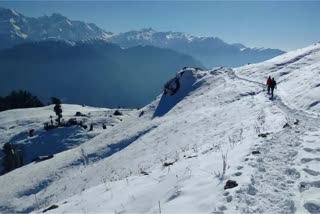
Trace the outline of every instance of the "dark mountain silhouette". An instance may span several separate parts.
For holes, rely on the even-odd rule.
[[[113,107],[140,107],[148,103],[156,97],[161,91],[165,81],[174,75],[176,71],[185,66],[190,66],[203,67],[200,62],[196,61],[190,56],[166,49],[162,49],[150,46],[138,46],[126,49],[122,49],[117,45],[108,43],[101,40],[93,40],[85,42],[68,42],[60,40],[47,41],[28,43],[22,44],[13,48],[0,51],[0,62],[1,66],[0,75],[0,96],[7,94],[13,90],[22,89],[27,90],[44,100],[48,100],[51,96],[61,97],[64,103],[74,103],[98,106]]]

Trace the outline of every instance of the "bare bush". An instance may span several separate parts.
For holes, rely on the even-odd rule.
[[[257,123],[255,123],[254,127],[256,134],[260,134],[261,133],[261,129],[259,124]]]
[[[223,180],[226,172],[227,166],[227,151],[224,155],[222,152],[222,172],[218,171],[219,172],[215,172],[215,176],[218,178],[220,179],[218,180]]]
[[[243,128],[240,128],[240,129],[235,132],[235,133],[228,137],[229,143],[230,144],[232,148],[237,144],[240,144],[242,142],[243,138]]]
[[[81,147],[80,151],[82,152],[80,154],[83,161],[83,165],[86,167],[88,163],[88,159],[83,148]]]

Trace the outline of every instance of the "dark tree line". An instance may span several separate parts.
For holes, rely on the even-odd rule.
[[[0,96],[0,111],[5,111],[5,110],[21,108],[41,107],[43,106],[43,104],[37,97],[32,95],[31,93],[24,90],[20,90],[18,91],[12,91],[10,94],[10,95],[3,97]]]

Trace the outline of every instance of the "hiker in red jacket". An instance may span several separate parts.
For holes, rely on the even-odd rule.
[[[266,84],[267,86],[267,93],[270,94],[270,89],[271,83],[272,81],[270,75],[269,77]]]

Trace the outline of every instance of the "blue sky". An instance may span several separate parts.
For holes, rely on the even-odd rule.
[[[194,35],[211,36],[216,36],[230,43],[242,43],[250,47],[264,47],[279,48],[287,51],[307,46],[316,42],[320,41],[320,29],[319,25],[320,15],[320,1],[202,1],[86,1],[0,1],[0,7],[13,8],[26,15],[34,17],[51,14],[57,12],[62,14],[73,20],[81,20],[94,23],[105,30],[115,32],[122,32],[149,27],[159,31],[175,31],[186,32]]]

